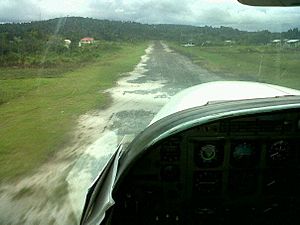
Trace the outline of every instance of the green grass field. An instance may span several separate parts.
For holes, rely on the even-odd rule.
[[[69,72],[65,72],[58,70],[56,76],[52,74],[51,78],[40,77],[36,77],[37,69],[26,68],[23,72],[20,68],[20,73],[27,73],[20,80],[16,73],[16,68],[2,70],[1,73],[5,73],[5,79],[0,79],[0,155],[0,181],[4,182],[8,180],[14,179],[22,175],[30,173],[52,157],[61,148],[69,143],[72,132],[75,127],[78,116],[90,110],[107,107],[110,102],[110,97],[100,91],[112,87],[121,74],[132,70],[134,66],[139,62],[140,56],[144,54],[146,43],[138,44],[124,44],[118,49],[112,52],[106,51],[94,62]]]
[[[192,47],[184,47],[174,43],[169,43],[170,47],[179,52],[189,57],[196,63],[211,71],[224,75],[226,79],[233,80],[246,80],[264,82],[276,84],[298,89],[300,89],[300,65],[299,61],[300,57],[300,48],[282,48],[274,46],[232,46],[202,47],[198,46]]]

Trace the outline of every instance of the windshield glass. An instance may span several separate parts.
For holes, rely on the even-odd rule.
[[[1,0],[0,5],[0,224],[78,224],[83,207],[87,190],[121,142],[128,143],[149,124],[164,104],[168,102],[173,95],[186,88],[199,84],[212,81],[248,81],[270,83],[300,90],[300,29],[300,7],[253,7],[242,5],[234,0],[205,0],[201,1],[185,0],[176,1],[166,0],[88,0],[84,1],[76,0]]]

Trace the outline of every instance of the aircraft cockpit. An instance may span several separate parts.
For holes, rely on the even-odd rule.
[[[190,88],[177,96],[166,105],[150,125],[125,148],[120,147],[98,180],[90,190],[91,194],[82,219],[82,224],[88,224],[96,218],[103,224],[121,225],[188,224],[299,224],[300,181],[300,97],[297,91],[272,85],[244,82],[214,82]],[[257,93],[247,92],[251,95],[259,93],[269,97],[239,99],[235,91],[227,100],[217,101],[210,95],[211,102],[207,101],[200,106],[190,107],[202,101],[198,98],[190,99],[190,95],[195,96],[200,95],[208,87],[214,90],[219,84],[228,91],[233,89],[233,84],[245,91],[252,86]],[[220,93],[226,93],[223,89]]]

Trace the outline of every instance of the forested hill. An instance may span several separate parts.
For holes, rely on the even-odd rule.
[[[72,40],[73,43],[77,42],[83,37],[92,37],[99,40],[99,39],[111,41],[125,41],[152,40],[158,39],[178,41],[183,43],[186,42],[202,43],[206,41],[218,43],[228,39],[239,43],[252,44],[262,44],[269,43],[272,39],[283,38],[291,39],[294,38],[300,38],[300,30],[295,28],[283,33],[272,33],[268,31],[250,32],[242,31],[228,27],[215,28],[210,26],[199,27],[183,25],[152,25],[129,22],[102,20],[78,17],[65,17],[43,21],[38,21],[29,23],[11,24],[0,24],[0,39],[13,40],[17,38],[24,40],[28,39],[32,41],[36,40],[38,41],[47,40],[53,35]]]

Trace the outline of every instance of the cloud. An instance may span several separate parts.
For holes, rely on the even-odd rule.
[[[231,2],[224,0],[209,0],[213,2],[216,1],[224,1],[224,4],[218,4],[212,3],[209,7],[203,3],[196,3],[193,7],[193,14],[191,23],[195,25],[228,26],[245,30],[257,31],[258,30],[266,30],[279,31],[286,30],[292,27],[300,27],[300,8],[295,7],[293,8],[287,7],[289,8],[259,7],[251,7],[239,4],[235,2]]]
[[[170,0],[161,1],[155,0],[150,0],[138,1],[134,0],[130,1],[114,0],[109,0],[105,1],[95,1],[91,2],[90,6],[93,17],[100,18],[117,19],[124,20],[128,20],[145,23],[177,23],[181,19],[187,14],[189,13],[188,2],[187,0],[182,0],[178,2]]]
[[[0,22],[11,22],[28,21],[35,20],[39,19],[40,11],[37,5],[36,5],[32,2],[24,0],[1,0],[0,3]]]
[[[200,1],[189,0],[94,0],[0,0],[0,22],[26,21],[31,20],[46,19],[65,16],[78,16],[117,20],[141,22],[142,23],[150,23],[189,24],[199,26],[207,25],[214,26],[229,26],[245,30],[261,30],[268,29],[274,31],[286,30],[290,28],[300,26],[300,7],[277,8],[267,7],[252,7],[239,4],[236,0],[198,0]]]

